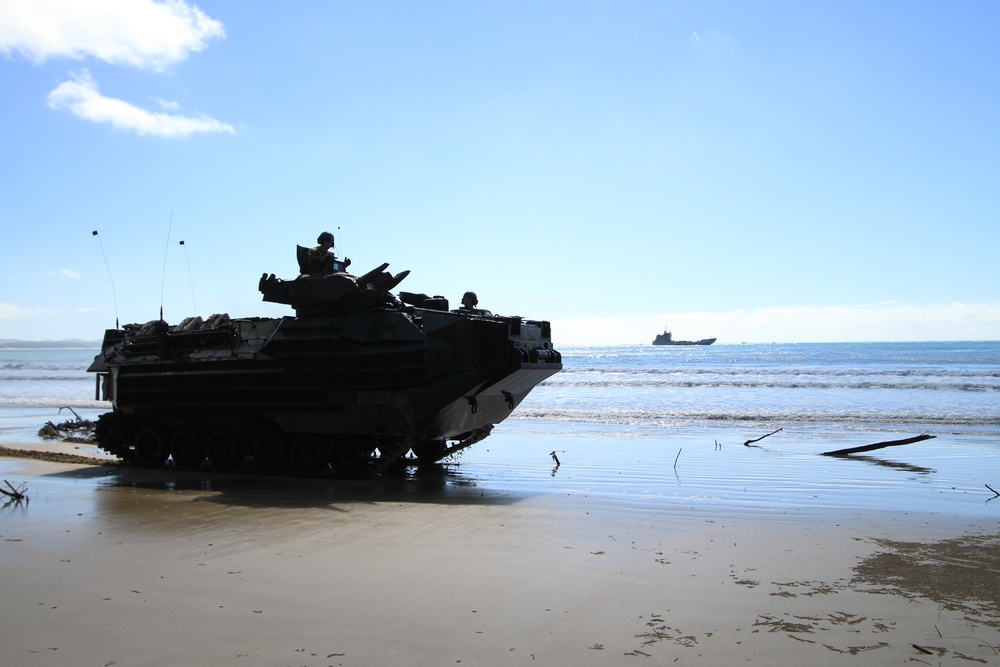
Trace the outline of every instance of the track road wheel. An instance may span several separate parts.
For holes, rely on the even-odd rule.
[[[414,445],[412,449],[418,460],[419,465],[435,463],[442,459],[446,448],[446,443],[444,439],[423,440],[419,445]]]
[[[339,474],[352,475],[359,474],[371,458],[373,448],[362,443],[358,438],[350,437],[345,437],[334,442],[330,458],[334,471]]]
[[[292,445],[291,456],[293,468],[301,472],[318,473],[326,469],[329,464],[329,448],[319,437],[311,435],[302,435],[297,438]]]
[[[229,469],[238,467],[244,458],[244,453],[241,445],[235,434],[229,431],[219,430],[213,432],[206,441],[207,456],[211,467],[221,469]]]
[[[169,446],[160,433],[155,429],[147,427],[140,430],[137,434],[134,441],[134,451],[135,461],[142,465],[161,465],[165,463],[170,454]]]
[[[266,432],[255,441],[253,449],[255,466],[260,470],[271,471],[281,471],[287,467],[289,460],[289,449],[283,438],[276,434]]]
[[[173,435],[170,443],[171,455],[176,466],[182,468],[199,468],[205,460],[205,446],[196,433],[185,429],[177,432]]]

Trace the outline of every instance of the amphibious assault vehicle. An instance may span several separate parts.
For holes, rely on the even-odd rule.
[[[227,314],[188,318],[173,327],[162,319],[106,331],[101,351],[88,370],[97,374],[98,397],[112,402],[113,411],[100,416],[96,430],[99,447],[127,461],[148,467],[173,463],[176,467],[230,469],[251,463],[259,470],[355,475],[381,471],[394,464],[436,462],[480,440],[517,407],[533,387],[561,369],[561,355],[552,346],[549,322],[497,316],[475,309],[450,310],[446,298],[391,291],[409,272],[390,275],[385,264],[359,277],[342,269],[285,280],[264,274],[258,283],[264,301],[291,305],[295,316],[230,318]]]

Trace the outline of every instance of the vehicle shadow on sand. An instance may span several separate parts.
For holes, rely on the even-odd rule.
[[[58,479],[93,480],[95,489],[130,489],[144,491],[163,500],[179,495],[187,500],[253,508],[315,508],[349,512],[351,505],[383,503],[411,503],[453,505],[506,505],[519,502],[530,495],[526,493],[480,488],[475,480],[451,465],[436,464],[419,468],[410,468],[396,475],[356,479],[329,477],[302,477],[254,474],[249,472],[224,473],[193,470],[127,468],[107,466],[91,466],[48,474],[43,477]]]

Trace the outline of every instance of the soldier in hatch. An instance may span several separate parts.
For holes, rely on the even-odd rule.
[[[493,314],[490,311],[478,308],[478,298],[475,292],[471,291],[464,293],[461,302],[462,305],[458,312],[469,312],[488,316]]]
[[[325,231],[318,236],[317,241],[319,245],[309,250],[308,255],[309,273],[320,273],[333,271],[336,260],[336,255],[330,250],[334,243],[334,237],[332,233]],[[342,263],[345,268],[351,264],[350,259],[345,259]]]

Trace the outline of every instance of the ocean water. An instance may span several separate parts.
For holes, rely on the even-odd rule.
[[[744,429],[748,426],[805,426],[821,430],[909,430],[1000,436],[1000,342],[939,342],[935,343],[793,344],[749,344],[698,346],[661,346],[643,345],[562,349],[565,368],[525,401],[518,417],[567,423],[644,428],[713,427]]]
[[[57,423],[74,419],[74,413],[81,418],[94,419],[111,406],[106,402],[95,400],[96,382],[94,375],[85,371],[99,350],[95,349],[0,349],[0,444],[43,442],[36,433],[47,422]]]
[[[546,422],[548,430],[602,429],[627,435],[629,431],[714,427],[735,429],[806,426],[817,431],[877,430],[1000,436],[1000,342],[938,342],[930,343],[745,344],[702,346],[662,346],[642,345],[562,348],[565,369],[534,390],[508,421]],[[110,405],[96,399],[96,379],[85,371],[98,351],[93,349],[0,350],[0,408],[73,408],[79,411],[103,411]]]
[[[704,347],[654,346],[562,347],[564,370],[539,386],[491,436],[448,462],[442,484],[503,494],[548,494],[584,503],[597,496],[626,512],[642,513],[697,509],[737,516],[741,513],[799,516],[834,508],[940,512],[1000,519],[1000,501],[986,487],[1000,488],[1000,342],[940,342],[936,343],[715,345]],[[85,370],[98,350],[0,350],[0,444],[38,442],[37,431],[45,422],[72,418],[68,408],[87,419],[108,410],[110,404],[95,400],[95,378]],[[848,460],[818,456],[826,451],[925,434],[935,438],[913,445],[887,448]]]
[[[96,377],[85,371],[99,350],[95,349],[0,349],[0,407],[54,407],[95,408],[106,404],[95,400]]]

